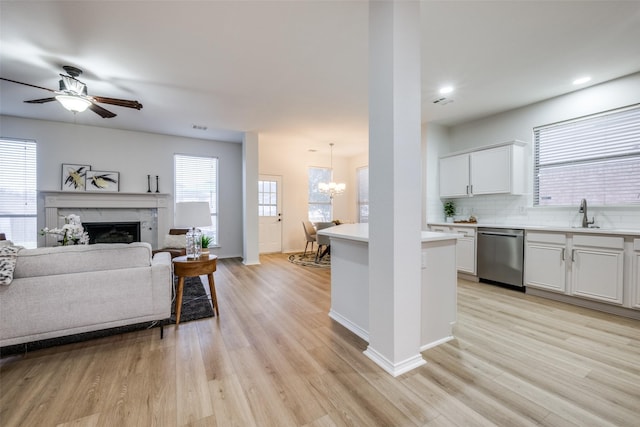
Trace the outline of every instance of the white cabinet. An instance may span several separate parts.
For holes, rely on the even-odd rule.
[[[619,305],[623,304],[624,266],[624,238],[619,236],[603,236],[597,235],[536,232],[527,232],[525,248],[525,286],[572,295]]]
[[[523,194],[525,190],[525,160],[524,143],[516,141],[511,143],[490,148],[458,154],[441,158],[439,162],[440,197],[444,198],[451,197],[463,197],[487,194]]]
[[[476,275],[476,229],[472,227],[438,226],[430,226],[430,230],[441,232],[457,234],[461,236],[457,239],[456,248],[456,265],[457,271],[467,273],[472,275]]]
[[[566,236],[562,233],[527,232],[525,240],[525,285],[550,291],[566,293]]]
[[[442,158],[439,160],[439,169],[440,197],[466,197],[469,193],[470,172],[469,163],[469,154],[464,154],[460,155]]]
[[[572,279],[572,294],[583,297],[618,304],[623,304],[623,287],[624,241],[622,237],[607,236],[573,235],[571,255],[572,267],[571,275]]]
[[[634,239],[633,243],[632,260],[632,264],[631,293],[632,297],[631,306],[633,308],[640,309],[640,239]]]

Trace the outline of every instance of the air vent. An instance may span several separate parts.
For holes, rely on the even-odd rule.
[[[433,104],[441,105],[445,105],[454,101],[454,100],[449,98],[443,97],[436,99],[433,102]]]

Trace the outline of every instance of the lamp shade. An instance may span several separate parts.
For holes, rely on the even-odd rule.
[[[210,207],[208,202],[180,202],[176,204],[175,209],[174,226],[178,228],[205,227],[212,225]]]
[[[83,112],[91,105],[90,101],[84,98],[78,96],[68,95],[57,95],[55,98],[68,110],[74,112]]]

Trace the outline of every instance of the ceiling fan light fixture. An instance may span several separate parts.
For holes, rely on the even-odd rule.
[[[60,102],[64,108],[72,112],[76,113],[85,111],[92,103],[88,100],[79,96],[69,95],[55,95],[56,100]]]

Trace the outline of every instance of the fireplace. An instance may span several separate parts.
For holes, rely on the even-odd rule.
[[[140,222],[86,222],[82,224],[89,237],[89,244],[102,243],[125,243],[140,242]]]

